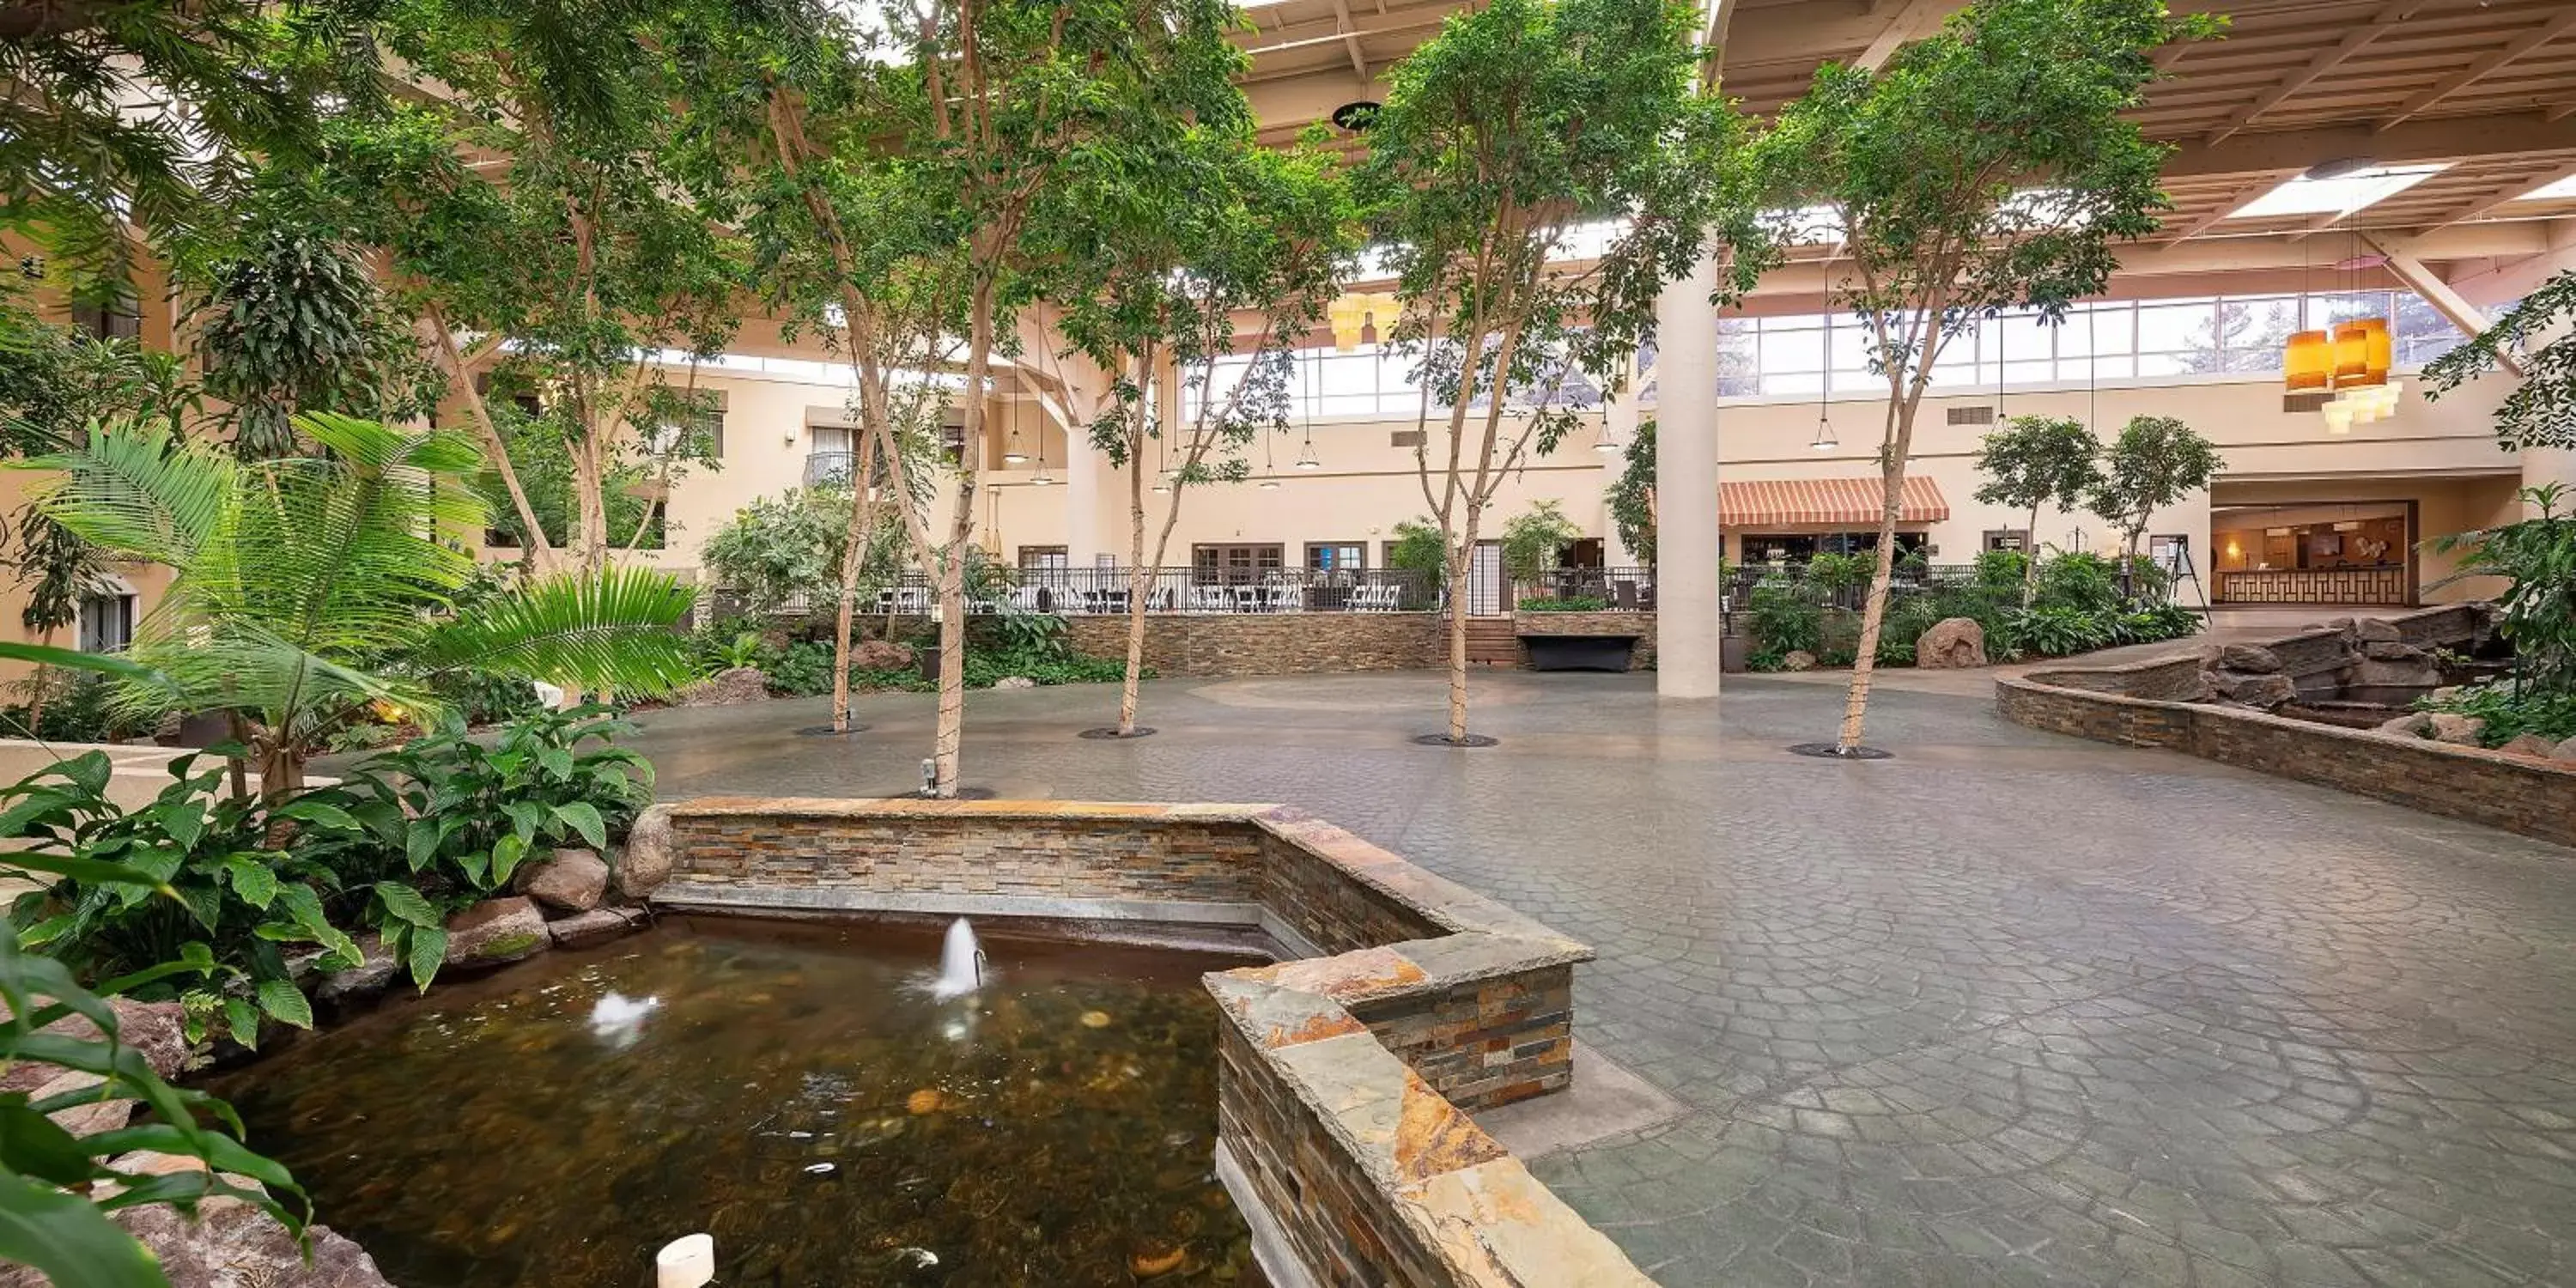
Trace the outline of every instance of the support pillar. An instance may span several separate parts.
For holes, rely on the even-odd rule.
[[[1657,691],[1662,698],[1716,698],[1721,690],[1721,533],[1718,513],[1717,322],[1712,303],[1719,271],[1712,257],[1663,289],[1657,308],[1657,573]]]

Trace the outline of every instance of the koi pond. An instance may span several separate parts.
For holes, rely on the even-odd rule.
[[[685,1233],[711,1232],[725,1287],[1257,1284],[1246,1227],[1212,1172],[1216,1119],[1216,1012],[1197,976],[1253,959],[986,934],[983,986],[956,997],[940,986],[940,930],[870,923],[823,925],[666,917],[655,930],[594,949],[552,952],[484,979],[448,982],[214,1079],[262,1150],[286,1162],[314,1197],[319,1219],[362,1244],[401,1288],[598,1288],[650,1284],[654,1250]]]

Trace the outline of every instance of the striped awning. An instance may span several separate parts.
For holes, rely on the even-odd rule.
[[[1722,526],[1739,530],[1747,528],[1826,525],[1875,526],[1881,516],[1883,481],[1873,477],[1734,481],[1720,481],[1719,518]],[[1903,482],[1899,523],[1929,523],[1948,519],[1950,510],[1933,478],[1910,474]]]

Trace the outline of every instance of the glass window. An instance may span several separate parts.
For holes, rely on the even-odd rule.
[[[135,621],[137,597],[129,593],[87,596],[80,603],[78,626],[78,646],[81,651],[99,653],[121,652],[131,643]]]

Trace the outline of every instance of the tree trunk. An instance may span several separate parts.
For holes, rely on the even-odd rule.
[[[1145,543],[1147,513],[1144,499],[1142,438],[1140,434],[1129,443],[1128,455],[1130,494],[1131,539],[1127,644],[1117,733],[1123,738],[1135,735],[1141,671],[1147,627],[1147,600],[1158,570],[1147,565]]]
[[[1467,646],[1468,582],[1472,569],[1474,545],[1474,514],[1471,506],[1469,522],[1462,542],[1448,557],[1446,573],[1449,619],[1449,703],[1448,736],[1453,745],[1463,743],[1468,734]]]
[[[2025,529],[2023,550],[2025,565],[2021,602],[2023,608],[2029,608],[2035,597],[2035,577],[2038,560],[2036,552],[2036,520],[2041,506],[2035,502],[2030,511],[2029,526]]]
[[[994,335],[996,285],[989,280],[976,282],[971,299],[965,387],[967,395],[958,472],[958,489],[948,545],[939,578],[941,675],[934,752],[934,796],[943,799],[955,796],[962,739],[966,621],[963,581],[975,514],[976,490]]]
[[[1865,604],[1853,675],[1847,692],[1846,707],[1836,742],[1837,751],[1848,755],[1861,745],[1867,701],[1875,670],[1875,655],[1892,578],[1896,523],[1902,507],[1902,492],[1917,400],[1910,395],[1896,406],[1894,432],[1882,458],[1882,504],[1872,580]]]
[[[451,388],[465,401],[490,463],[502,481],[523,529],[524,557],[531,573],[541,576],[552,568],[550,543],[536,516],[486,402],[466,366],[442,311],[432,304],[421,323],[444,360],[450,374]]]
[[[257,753],[259,757],[260,795],[263,802],[273,806],[301,792],[305,784],[303,756],[277,731],[264,731]]]
[[[845,536],[836,619],[832,711],[832,727],[835,734],[849,733],[851,697],[848,675],[852,659],[856,591],[873,530],[873,508],[870,499],[868,460],[876,445],[872,438],[862,443],[854,455],[853,492],[851,511]]]

